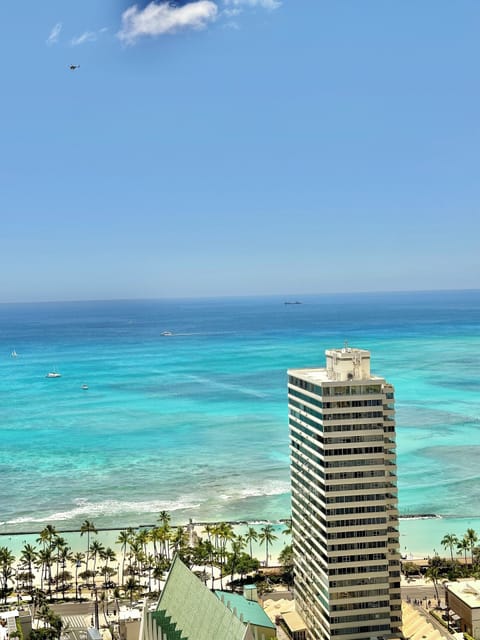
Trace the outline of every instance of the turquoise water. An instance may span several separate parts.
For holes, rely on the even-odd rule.
[[[171,511],[173,522],[288,518],[290,508],[286,368],[324,364],[324,349],[349,343],[372,351],[372,370],[396,385],[398,465],[400,510],[403,514],[434,513],[468,519],[480,517],[480,486],[477,462],[480,444],[480,291],[302,297],[302,305],[284,305],[281,298],[0,305],[0,532],[37,531],[48,522],[65,529],[78,527],[88,517],[99,527],[151,524],[160,510]],[[56,368],[63,377],[49,380],[45,375]],[[168,329],[174,336],[160,335]]]

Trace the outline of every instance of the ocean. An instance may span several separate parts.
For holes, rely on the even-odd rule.
[[[396,402],[399,504],[401,515],[437,514],[459,527],[461,536],[469,525],[480,525],[480,472],[477,462],[480,450],[480,291],[374,294],[302,296],[296,305],[283,304],[296,298],[271,297],[142,301],[121,301],[0,305],[0,533],[36,531],[51,523],[61,530],[78,528],[86,518],[99,527],[121,528],[154,523],[160,510],[170,511],[172,522],[276,520],[289,517],[290,507],[286,369],[307,366],[324,366],[324,349],[348,345],[371,350],[373,371],[395,385]],[[62,377],[46,378],[51,371],[59,372]]]

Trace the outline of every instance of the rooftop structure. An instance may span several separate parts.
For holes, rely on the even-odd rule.
[[[221,591],[215,591],[215,594],[227,608],[235,612],[237,616],[246,623],[250,623],[254,627],[261,631],[265,638],[274,638],[276,635],[276,628],[261,606],[257,601],[251,600],[246,598],[242,595],[236,593]]]
[[[139,636],[141,640],[263,640],[274,637],[276,630],[272,631],[270,622],[258,603],[246,600],[237,594],[218,592],[219,597],[209,590],[198,577],[185,566],[177,555],[173,562],[166,582],[161,594],[155,611],[151,612],[144,611],[144,617]],[[266,627],[261,629],[264,622]],[[256,626],[261,621],[262,625]]]

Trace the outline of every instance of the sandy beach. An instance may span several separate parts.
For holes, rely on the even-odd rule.
[[[409,557],[422,558],[445,552],[441,546],[441,541],[445,534],[454,533],[460,539],[469,527],[480,533],[480,518],[456,518],[444,517],[428,518],[415,517],[411,518],[401,518],[399,523],[401,553]],[[38,547],[39,532],[35,533],[0,533],[0,546],[7,546],[16,557],[20,556],[21,550],[25,544],[30,544]],[[120,532],[126,528],[99,529],[97,535],[92,535],[91,540],[96,539],[106,547],[111,547],[120,559],[121,553],[120,546],[117,542]],[[284,545],[290,542],[290,538],[281,532],[286,528],[281,521],[272,522],[277,537],[269,550],[269,564],[275,564]],[[65,539],[73,552],[86,552],[87,540],[86,535],[81,536],[79,530],[71,531],[64,531],[58,526],[58,531]],[[259,531],[268,521],[258,520],[246,523],[232,523],[236,535],[243,535],[250,526]],[[253,554],[261,560],[265,560],[265,548],[254,541],[252,547]],[[215,523],[193,523],[194,531],[201,538],[206,538],[205,524]],[[148,524],[138,528],[152,528],[154,524]],[[177,525],[186,527],[188,523]]]
[[[469,527],[480,532],[480,519],[462,518],[416,517],[400,519],[400,549],[402,556],[408,559],[424,559],[435,555],[446,556],[447,552],[441,545],[442,538],[448,533],[454,533],[460,539]],[[122,574],[123,554],[121,545],[118,541],[120,533],[126,529],[100,529],[97,534],[90,533],[90,544],[95,540],[105,547],[111,547],[117,556],[108,564],[114,572],[111,579],[118,585],[124,581]],[[42,547],[38,541],[40,533],[1,533],[0,538],[0,547],[7,547],[15,557],[15,566],[18,567],[22,550],[26,544],[32,545],[38,550]],[[277,521],[272,524],[276,538],[268,549],[268,566],[278,565],[278,557],[285,545],[291,542],[290,536],[283,533],[285,526],[284,522]],[[62,531],[60,527],[56,532],[63,537],[73,553],[87,553],[87,534],[81,535],[80,531]],[[184,525],[172,525],[172,527],[181,526],[188,530],[192,539],[207,539],[206,525],[215,523],[191,523]],[[251,526],[259,533],[268,521],[247,522],[232,523],[235,535],[244,535]],[[257,541],[252,541],[252,553],[264,565],[266,561],[266,548]],[[154,544],[150,541],[145,548],[148,554],[154,554]],[[35,569],[35,584],[40,587],[40,571]],[[70,562],[66,569],[75,576],[75,565]],[[99,574],[96,579],[97,586],[103,582],[103,577]],[[134,531],[154,527],[145,524]],[[83,595],[93,597],[84,590]],[[245,550],[249,554],[249,544]]]
[[[101,529],[95,534],[90,532],[90,546],[94,540],[106,548],[110,547],[115,553],[116,557],[109,562],[109,566],[112,570],[111,580],[116,584],[123,584],[128,579],[122,575],[124,554],[118,540],[119,536],[124,529]],[[24,545],[32,545],[38,552],[42,546],[39,540],[39,533],[25,533],[15,534],[0,534],[0,547],[7,547],[15,557],[14,565],[15,569],[20,569],[20,559]],[[278,564],[278,556],[285,545],[290,543],[290,536],[283,534],[286,525],[281,522],[272,523],[276,538],[268,548],[268,566],[274,566]],[[81,535],[81,531],[63,531],[59,529],[55,531],[66,541],[73,554],[80,552],[86,555],[87,547],[87,534]],[[186,525],[171,525],[173,530],[178,526],[183,526],[190,536],[192,543],[199,539],[207,540],[206,525],[211,525],[216,523],[190,523]],[[262,520],[250,523],[232,523],[235,535],[244,535],[250,527],[254,528],[258,535],[267,522]],[[266,562],[266,549],[256,541],[252,541],[252,550],[253,556],[258,558],[263,566]],[[72,576],[70,584],[74,583],[76,572],[79,576],[86,566],[78,569],[73,561],[66,563],[66,569]],[[32,567],[34,575],[34,586],[41,587],[40,568]],[[153,554],[155,550],[153,542],[148,542],[145,547],[146,555]],[[82,597],[93,598],[95,594],[91,590],[83,588],[81,592]],[[104,578],[99,572],[95,579],[95,584],[99,587],[103,584]],[[140,583],[148,589],[148,577],[139,577]],[[17,601],[17,594],[15,591],[9,599],[12,603]],[[154,527],[145,525],[133,531],[137,532]],[[219,579],[219,569],[214,569],[214,578]],[[97,561],[97,570],[104,565],[103,561]],[[246,554],[250,552],[250,544],[245,549]],[[92,568],[93,561],[90,557],[89,569]],[[85,583],[84,579],[79,579],[79,583]]]

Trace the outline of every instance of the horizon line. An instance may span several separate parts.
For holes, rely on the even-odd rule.
[[[349,296],[397,294],[462,293],[468,293],[480,292],[480,288],[460,288],[456,289],[450,288],[440,289],[410,289],[345,291],[290,293],[268,293],[240,294],[190,295],[155,297],[128,297],[63,299],[1,301],[0,306],[12,305],[61,304],[99,303],[104,302],[145,302],[199,300],[218,300],[227,299],[234,300],[258,298],[284,298],[297,299],[302,296],[308,297],[331,296]]]

